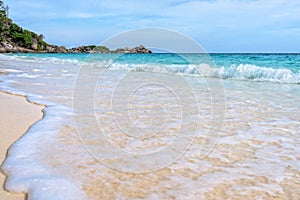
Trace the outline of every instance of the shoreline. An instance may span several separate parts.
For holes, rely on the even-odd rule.
[[[0,91],[0,98],[1,102],[0,107],[1,107],[0,120],[0,129],[1,133],[0,148],[0,165],[6,159],[7,152],[12,144],[16,141],[23,136],[32,125],[43,117],[42,108],[43,110],[44,106],[37,104],[28,101],[25,96],[17,95],[8,93],[4,91]],[[26,199],[26,193],[10,193],[4,189],[4,183],[7,176],[0,171],[0,182],[1,186],[0,193],[0,199],[7,200],[22,200]]]

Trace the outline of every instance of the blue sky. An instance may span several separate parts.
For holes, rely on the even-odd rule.
[[[27,29],[44,34],[46,42],[71,47],[80,45],[99,44],[104,40],[111,36],[127,30],[148,27],[157,27],[171,29],[183,33],[197,41],[207,52],[300,52],[300,0],[294,0],[174,0],[153,0],[149,1],[135,0],[32,0],[3,0],[10,7],[9,16],[18,24]]]

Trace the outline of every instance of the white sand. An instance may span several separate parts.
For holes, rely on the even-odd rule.
[[[20,138],[33,123],[42,118],[42,114],[41,109],[44,107],[28,103],[24,97],[12,95],[0,92],[0,137],[0,165],[5,158],[7,151],[11,144],[15,142],[19,138]],[[3,185],[5,180],[5,175],[0,172],[0,183],[1,187],[0,192],[0,200],[22,200],[26,198],[26,194],[13,194],[8,192],[3,189]]]

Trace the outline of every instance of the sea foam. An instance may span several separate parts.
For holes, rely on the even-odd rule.
[[[102,199],[113,198],[127,199],[135,195],[141,195],[145,198],[169,198],[174,197],[183,198],[187,196],[200,199],[205,198],[204,194],[209,193],[214,196],[220,193],[213,189],[230,186],[230,192],[236,195],[243,193],[251,194],[253,188],[260,188],[273,194],[282,194],[280,184],[286,184],[297,179],[297,173],[285,173],[289,170],[298,169],[299,161],[295,155],[299,154],[299,105],[299,71],[279,67],[275,68],[249,64],[242,64],[219,67],[206,64],[143,63],[121,62],[112,60],[77,61],[76,56],[69,58],[36,58],[0,55],[0,70],[6,72],[1,75],[1,90],[26,96],[29,101],[40,104],[46,105],[43,119],[34,124],[21,139],[16,142],[9,150],[7,158],[0,169],[8,175],[5,187],[10,191],[28,193],[29,200],[63,199],[99,199],[98,194]],[[163,171],[155,172],[139,176],[108,169],[107,167],[96,161],[86,152],[76,133],[72,119],[72,92],[78,68],[89,65],[90,69],[99,67],[108,70],[107,80],[97,99],[101,109],[97,110],[102,116],[103,121],[112,141],[117,143],[117,129],[111,125],[114,120],[113,115],[107,111],[109,100],[107,94],[113,90],[112,84],[116,83],[114,77],[120,77],[123,73],[134,72],[135,77],[149,79],[156,73],[179,76],[184,75],[199,91],[199,101],[203,107],[201,115],[204,119],[199,131],[200,137],[206,131],[207,125],[205,120],[210,119],[210,109],[205,106],[212,104],[205,87],[199,86],[194,80],[213,76],[213,80],[230,79],[225,82],[227,101],[227,108],[224,132],[219,142],[205,160],[198,157],[199,148],[196,146],[188,151],[185,155]],[[150,94],[161,94],[150,87],[150,92],[143,93],[137,102],[138,106],[145,105],[141,111],[148,109],[148,100],[152,100]],[[142,149],[146,146],[134,141],[130,144]],[[91,198],[85,196],[91,189],[94,193]],[[276,84],[276,90],[272,82],[293,84]],[[265,184],[259,183],[261,179],[266,179]],[[190,116],[191,123],[197,116]],[[88,145],[92,146],[96,140],[92,140]],[[250,185],[242,185],[246,179]],[[174,82],[177,89],[182,86]],[[174,124],[173,131],[177,126],[179,122]],[[133,79],[128,84],[135,84]],[[30,79],[31,74],[37,77]],[[159,102],[157,97],[153,103]],[[290,191],[284,191],[286,196]],[[287,187],[294,189],[292,185]],[[270,83],[259,83],[265,81]],[[187,103],[183,101],[182,106]]]
[[[158,73],[166,73],[182,75],[191,76],[211,77],[215,78],[230,79],[241,80],[274,82],[278,83],[299,84],[300,82],[300,71],[296,72],[296,73],[288,69],[277,69],[264,67],[248,64],[232,65],[229,67],[225,67],[223,66],[219,68],[210,66],[206,64],[194,65],[196,64],[182,65],[169,65],[147,64],[123,64],[113,63],[108,69],[115,70],[143,71]]]

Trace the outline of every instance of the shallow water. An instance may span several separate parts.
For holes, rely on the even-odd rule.
[[[287,67],[286,60],[280,55],[212,55],[217,66],[201,65],[204,59],[200,56],[192,55],[194,63],[187,63],[181,58],[172,55],[129,55],[118,57],[114,55],[93,55],[79,54],[77,59],[72,55],[28,55],[9,56],[0,55],[0,77],[2,90],[25,95],[33,102],[47,105],[44,111],[45,117],[33,126],[10,150],[2,169],[8,176],[6,188],[12,191],[29,193],[29,199],[65,199],[66,195],[72,199],[155,199],[159,198],[178,199],[218,199],[222,198],[243,199],[300,199],[300,176],[300,127],[299,112],[300,108],[299,59],[297,55],[286,55],[295,65]]]

